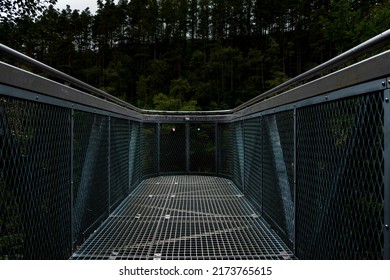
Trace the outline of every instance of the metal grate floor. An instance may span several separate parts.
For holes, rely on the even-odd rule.
[[[240,191],[230,180],[216,177],[198,176],[166,176],[145,180],[140,185],[109,217],[101,226],[73,255],[70,259],[130,259],[147,260],[151,259],[176,260],[257,259],[295,259],[294,255],[275,233],[265,224]]]

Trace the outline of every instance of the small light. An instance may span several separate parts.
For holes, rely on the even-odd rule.
[[[199,127],[198,126],[197,131],[201,131],[201,128]]]
[[[176,128],[172,128],[171,131],[174,132],[176,131]]]

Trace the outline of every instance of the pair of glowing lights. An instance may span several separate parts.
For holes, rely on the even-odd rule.
[[[174,127],[172,127],[171,130],[171,132],[176,132],[176,128]],[[201,128],[199,127],[198,126],[197,131],[201,131]]]

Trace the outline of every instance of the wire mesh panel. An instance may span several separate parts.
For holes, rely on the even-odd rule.
[[[157,124],[147,123],[142,123],[140,127],[141,132],[140,136],[142,145],[140,145],[140,152],[142,168],[141,171],[141,177],[145,177],[154,176],[158,174],[158,137]]]
[[[186,124],[161,124],[160,129],[160,173],[183,173],[187,172],[187,142]]]
[[[286,111],[276,114],[263,116],[262,120],[263,142],[263,214],[270,223],[275,227],[277,231],[290,246],[293,242],[294,236],[295,209],[294,204],[294,111]]]
[[[141,166],[140,161],[141,161],[140,154],[140,123],[131,121],[130,124],[129,155],[129,168],[130,192],[132,191],[139,185],[140,181]]]
[[[244,190],[243,180],[244,178],[244,147],[243,130],[243,126],[242,122],[236,122],[235,124],[234,122],[233,139],[233,170],[232,178],[236,185],[242,190]]]
[[[114,209],[121,200],[128,194],[129,188],[129,145],[130,147],[129,139],[130,141],[129,132],[129,121],[127,120],[115,118],[111,118],[110,131],[110,209]]]
[[[256,118],[254,119],[246,120],[244,124],[244,143],[245,159],[244,168],[245,174],[244,178],[245,182],[245,194],[252,203],[261,211],[263,202],[262,193],[263,193],[262,188],[262,176],[263,162],[262,153],[263,155],[262,146],[262,125],[261,118]]]
[[[5,97],[0,97],[0,240],[0,259],[64,259],[70,254],[71,242],[71,209],[70,204],[71,198],[70,185],[71,167],[70,138],[71,140],[70,122],[71,110],[48,105]]]
[[[100,221],[108,215],[109,202],[108,183],[108,165],[109,147],[108,138],[109,134],[108,127],[109,117],[79,111],[74,111],[74,133],[73,137],[74,157],[73,161],[74,163],[73,173],[74,179],[73,197],[74,227],[73,237],[77,244],[83,241],[86,236],[98,226]]]
[[[383,93],[373,93],[367,95],[355,97],[303,108],[297,111],[297,131],[298,135],[297,166],[297,253],[300,258],[309,259],[383,259],[383,232],[382,228],[384,216],[383,203],[384,188],[383,175],[384,170],[383,157],[384,140],[383,131]]]
[[[216,173],[215,158],[216,149],[215,136],[215,124],[191,124],[189,128],[190,130],[190,170],[191,173]]]
[[[226,176],[231,177],[233,173],[233,124],[218,124],[217,129],[218,133],[217,134],[218,139],[217,140],[217,146],[218,150],[217,155],[218,170],[218,174]]]

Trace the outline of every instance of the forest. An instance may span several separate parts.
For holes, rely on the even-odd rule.
[[[146,0],[98,0],[97,14],[92,14],[88,8],[82,11],[74,10],[69,6],[62,11],[54,7],[56,0],[5,0],[0,10],[0,42],[25,54],[142,108],[164,110],[212,110],[232,108],[293,77],[316,66],[374,36],[390,28],[390,0]]]

